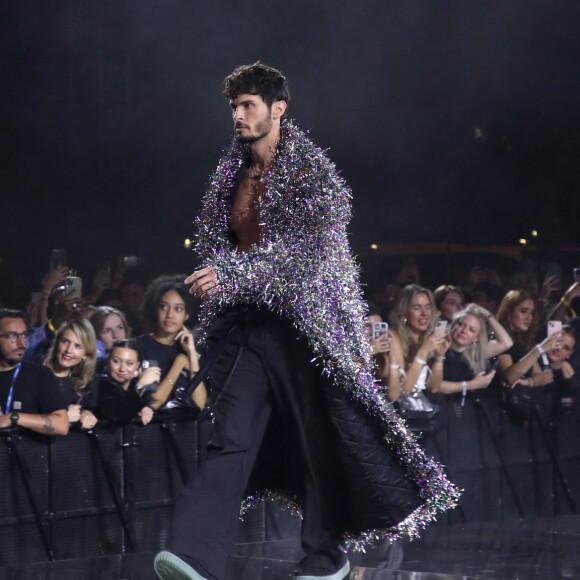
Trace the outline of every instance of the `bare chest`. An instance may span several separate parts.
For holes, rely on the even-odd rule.
[[[237,233],[238,245],[241,250],[247,250],[254,243],[259,243],[260,239],[259,216],[259,205],[258,203],[260,196],[264,191],[264,183],[257,179],[247,176],[239,183],[238,191],[233,204],[230,216],[230,229]]]

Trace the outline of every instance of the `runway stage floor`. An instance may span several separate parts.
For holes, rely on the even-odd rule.
[[[404,545],[380,546],[362,554],[349,555],[353,569],[349,580],[448,580],[497,579],[510,580],[580,578],[580,516],[562,516],[558,517],[446,526],[442,525],[430,527],[421,539]],[[25,566],[0,568],[0,580],[156,580],[151,565],[154,553],[142,553],[95,558],[31,564]],[[290,578],[294,565],[301,557],[297,541],[280,541],[239,544],[230,562],[228,580],[281,580]]]

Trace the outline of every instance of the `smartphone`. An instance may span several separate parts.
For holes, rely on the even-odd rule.
[[[68,266],[68,254],[67,250],[61,249],[52,249],[50,256],[49,267],[49,272],[59,267],[65,266],[64,267]]]
[[[551,336],[556,333],[560,332],[562,329],[562,322],[558,320],[549,320],[547,323],[547,337]]]
[[[560,283],[562,279],[562,265],[559,263],[548,263],[547,268],[546,275],[547,277],[552,276],[556,276],[556,283]]]
[[[580,268],[574,268],[573,273],[573,277],[575,282],[580,282]]]
[[[389,327],[388,323],[384,322],[377,322],[373,323],[373,339],[375,339],[379,337],[379,336],[388,332]]]
[[[443,320],[438,320],[435,325],[435,334],[438,336],[444,335],[447,329],[447,321]]]
[[[142,261],[141,257],[135,256],[124,256],[123,259],[124,265],[125,263],[126,268],[134,268],[141,265]]]
[[[158,367],[159,365],[157,361],[155,360],[143,360],[141,365],[143,370],[145,370],[152,367]]]
[[[82,278],[75,276],[70,276],[66,278],[65,285],[65,293],[66,297],[78,300],[82,299]]]

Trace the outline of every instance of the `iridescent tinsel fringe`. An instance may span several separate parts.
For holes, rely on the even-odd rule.
[[[427,457],[390,405],[383,404],[377,395],[368,342],[364,334],[365,307],[360,291],[358,271],[350,253],[346,229],[350,216],[351,191],[323,151],[315,146],[291,121],[284,121],[274,160],[265,177],[265,192],[258,202],[262,243],[248,252],[240,252],[229,242],[228,223],[236,177],[248,154],[246,146],[234,142],[226,152],[212,178],[201,215],[196,221],[197,232],[195,250],[204,260],[204,265],[214,267],[218,276],[220,292],[205,304],[202,314],[202,328],[207,329],[216,316],[237,304],[265,304],[274,312],[286,315],[300,335],[306,337],[313,352],[313,361],[321,366],[321,372],[331,377],[336,386],[346,390],[384,425],[385,440],[397,454],[418,487],[423,504],[394,528],[345,536],[349,545],[361,549],[368,543],[379,538],[394,540],[404,537],[412,538],[440,512],[455,506],[461,493],[446,477],[440,465]],[[272,493],[247,499],[244,509],[265,498],[281,499],[280,494]]]

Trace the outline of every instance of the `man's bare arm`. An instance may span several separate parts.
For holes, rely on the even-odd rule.
[[[66,409],[62,409],[49,414],[40,414],[18,413],[19,417],[18,424],[19,427],[26,428],[39,433],[49,435],[67,435],[69,428],[69,423]],[[10,414],[0,416],[0,427],[10,427]]]

